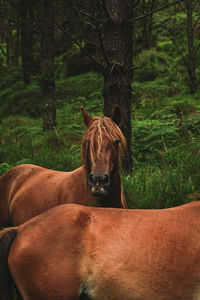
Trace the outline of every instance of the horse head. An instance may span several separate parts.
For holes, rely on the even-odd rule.
[[[91,190],[92,194],[96,196],[104,196],[109,193],[112,181],[112,178],[116,172],[119,173],[120,167],[120,158],[125,148],[125,138],[122,133],[118,126],[120,122],[121,118],[121,109],[116,104],[111,118],[104,116],[97,117],[93,118],[81,107],[84,122],[86,126],[87,130],[83,137],[82,146],[82,153],[84,165],[86,169],[87,175],[87,181]]]

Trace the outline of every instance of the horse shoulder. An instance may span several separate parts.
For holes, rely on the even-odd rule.
[[[41,168],[33,165],[27,165],[23,164],[25,165],[20,165],[15,167],[11,169],[0,177],[0,226],[10,226],[12,223],[10,217],[10,205],[18,192],[20,192],[21,186],[25,183],[27,178],[32,172],[32,170],[36,168],[40,169]]]
[[[60,299],[76,299],[77,291],[81,292],[81,283],[82,273],[80,273],[82,261],[87,240],[85,234],[90,223],[90,214],[87,210],[87,207],[82,207],[78,205],[69,204],[58,206],[28,221],[19,227],[18,233],[10,251],[9,258],[9,265],[12,275],[20,293],[24,299],[56,299],[59,294]]]
[[[38,172],[42,170],[44,170],[44,168],[37,166],[29,164],[25,164],[17,166],[16,166],[11,169],[0,177],[0,187],[4,186],[4,188],[6,191],[6,193],[8,201],[10,201],[10,200],[15,193],[20,189],[21,185],[23,185],[27,180],[29,178],[32,176],[37,175]]]

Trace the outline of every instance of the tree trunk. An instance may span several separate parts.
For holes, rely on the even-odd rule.
[[[12,34],[11,23],[10,19],[11,21],[10,10],[10,5],[11,4],[7,3],[7,22],[6,39],[6,62],[7,66],[10,66],[11,49],[11,44]]]
[[[26,84],[30,84],[33,71],[33,27],[32,8],[28,1],[22,1],[20,6],[21,24],[21,51],[22,63],[23,79],[25,83]]]
[[[42,49],[41,72],[42,70],[41,77],[41,81],[43,113],[43,131],[47,131],[55,129],[56,123],[56,109],[55,90],[54,67],[54,0],[43,0],[43,11],[42,34]]]
[[[21,21],[17,20],[16,30],[16,34],[15,43],[13,43],[12,52],[13,53],[12,58],[12,65],[14,66],[18,66],[19,62],[20,52],[20,22]]]
[[[186,0],[187,18],[187,32],[188,52],[188,65],[187,65],[189,81],[190,91],[191,95],[192,94],[196,91],[197,87],[196,72],[196,59],[194,47],[194,33],[193,22],[192,9],[193,11],[192,5],[192,1],[190,0]]]
[[[108,18],[104,28],[104,37],[103,41],[104,45],[104,53],[106,64],[104,74],[104,114],[110,116],[114,104],[118,104],[122,110],[122,117],[121,128],[126,138],[127,144],[127,151],[123,163],[124,170],[128,172],[131,171],[132,166],[131,151],[131,102],[132,92],[131,85],[133,77],[132,70],[133,45],[132,44],[133,39],[132,28],[132,24],[126,22],[129,12],[129,7],[127,1],[115,0],[105,0],[105,8]]]
[[[150,15],[143,18],[142,27],[143,25],[143,31],[142,35],[143,43],[145,49],[149,49],[153,44],[153,14]],[[154,0],[149,1],[143,0],[142,3],[142,14],[144,14],[155,9],[156,3],[156,1]]]

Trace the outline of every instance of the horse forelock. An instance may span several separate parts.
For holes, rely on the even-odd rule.
[[[101,150],[104,144],[106,139],[109,141],[115,155],[115,159],[117,159],[120,166],[120,157],[123,153],[126,147],[126,143],[125,138],[120,129],[111,119],[105,116],[103,116],[94,118],[84,136],[82,142],[82,155],[84,163],[87,164],[89,159],[88,155],[90,154],[90,159],[93,164],[95,163],[94,158],[103,159]],[[115,143],[118,139],[119,142],[117,148]]]

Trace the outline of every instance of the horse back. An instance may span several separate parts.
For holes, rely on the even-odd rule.
[[[89,279],[87,287],[91,294],[98,294],[99,299],[104,299],[104,295],[108,295],[105,299],[110,299],[109,297],[116,299],[180,300],[200,300],[200,202],[194,202],[189,204],[178,207],[165,210],[123,210],[101,213],[94,214],[95,222],[90,230],[96,236],[91,239],[91,247],[88,253],[95,253],[94,257],[90,260],[88,274],[89,278],[92,270],[93,272],[92,280]],[[94,224],[98,221],[98,225]],[[102,289],[102,286],[107,287]],[[95,240],[95,246],[93,240]]]
[[[14,245],[11,249],[9,257],[9,265],[16,284],[25,299],[50,300],[57,299],[79,299],[80,295],[83,293],[96,300],[102,299],[151,300],[200,300],[200,203],[196,202],[181,207],[165,210],[127,210],[121,209],[84,207],[77,205],[64,205],[55,208],[21,225]]]
[[[86,204],[83,166],[71,172],[63,172],[51,170],[30,164],[25,164],[23,165],[16,166],[0,177],[0,189],[1,193],[0,204],[2,207],[0,218],[0,225],[3,226],[17,225],[23,223],[29,219],[57,205],[65,203],[73,203]]]
[[[29,173],[29,171],[25,164],[20,166],[18,166],[11,169],[0,177],[0,227],[4,226],[4,227],[13,225],[10,216],[10,204],[12,200],[12,199],[17,192],[24,183],[27,177],[27,173]]]

